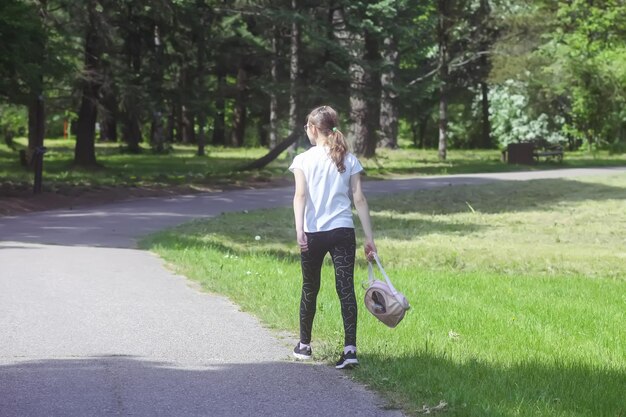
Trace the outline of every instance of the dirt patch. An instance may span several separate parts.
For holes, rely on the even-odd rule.
[[[8,184],[0,184],[0,216],[9,216],[31,212],[58,209],[71,209],[99,205],[131,199],[146,197],[162,197],[193,194],[205,192],[220,192],[228,190],[265,188],[287,186],[293,183],[288,180],[280,179],[278,180],[248,181],[244,183],[195,185],[163,186],[107,187],[62,186],[54,191],[47,191],[34,195],[29,187],[18,187]]]

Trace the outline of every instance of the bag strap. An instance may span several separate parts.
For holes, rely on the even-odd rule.
[[[371,261],[368,260],[368,283],[370,286],[374,283],[375,279],[375,276],[373,270]]]
[[[398,292],[393,285],[391,281],[383,268],[379,259],[377,253],[373,252],[373,256],[380,271],[384,277],[394,297],[398,299]],[[370,284],[372,284],[374,280],[374,276],[373,269],[371,261],[368,261],[368,275]]]

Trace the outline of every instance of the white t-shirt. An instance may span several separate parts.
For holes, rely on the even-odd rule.
[[[289,169],[292,173],[296,169],[303,171],[307,185],[307,196],[305,208],[304,231],[309,232],[327,231],[343,227],[354,228],[351,206],[350,193],[350,177],[364,170],[357,158],[352,153],[347,153],[344,158],[344,163],[346,170],[340,174],[337,167],[328,154],[330,148],[323,146],[314,146],[295,157]]]

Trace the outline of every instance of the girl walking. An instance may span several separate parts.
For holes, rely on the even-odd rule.
[[[355,233],[350,200],[351,195],[365,235],[364,249],[367,258],[371,259],[376,251],[367,201],[362,191],[360,173],[363,169],[357,158],[349,152],[346,140],[338,128],[338,119],[336,111],[327,105],[311,110],[304,128],[313,147],[296,157],[289,168],[295,175],[295,191],[293,203],[297,241],[301,251],[301,264],[303,280],[300,307],[300,340],[292,352],[296,358],[306,360],[311,358],[311,332],[316,309],[316,301],[320,286],[321,267],[326,254],[330,253],[335,270],[336,290],[340,300],[345,337],[344,350],[335,367],[339,369],[355,366],[359,363],[356,355],[357,307],[354,289],[354,268],[356,245]]]

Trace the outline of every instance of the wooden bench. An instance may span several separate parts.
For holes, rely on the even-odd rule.
[[[516,164],[522,164],[531,165],[537,163],[542,156],[548,160],[554,160],[560,163],[563,160],[564,152],[563,146],[551,143],[541,139],[532,141],[515,143],[509,144],[506,149],[502,151],[501,161]]]
[[[537,140],[532,142],[533,144],[533,158],[538,162],[540,158],[544,157],[547,160],[554,160],[560,163],[563,159],[564,153],[563,146],[557,144],[553,144],[544,140]]]

